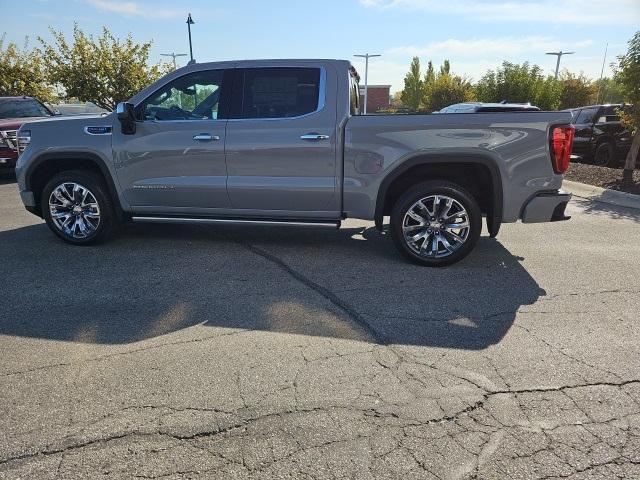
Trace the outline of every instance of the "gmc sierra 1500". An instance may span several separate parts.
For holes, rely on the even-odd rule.
[[[570,112],[537,112],[416,115],[359,115],[358,74],[346,60],[266,60],[194,64],[174,71],[118,106],[116,112],[105,116],[43,120],[23,125],[17,136],[21,150],[16,169],[21,198],[28,210],[43,218],[54,233],[71,244],[84,245],[104,239],[119,221],[150,221],[237,222],[339,225],[347,216],[374,221],[381,230],[385,216],[390,216],[390,233],[398,249],[412,261],[429,266],[448,265],[466,256],[477,242],[485,215],[489,235],[496,236],[502,222],[544,222],[568,219],[563,212],[571,195],[560,190],[572,147],[573,131]]]

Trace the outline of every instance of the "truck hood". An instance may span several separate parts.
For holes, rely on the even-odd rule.
[[[110,118],[111,114],[106,115],[98,114],[94,114],[90,115],[82,115],[60,116],[44,117],[29,119],[24,119],[23,124],[27,122],[31,124],[41,124],[53,122],[68,122],[72,121],[79,122],[86,122],[89,124],[100,124],[102,120]]]
[[[113,114],[109,114],[105,116],[98,114],[93,115],[71,116],[56,116],[44,118],[37,118],[32,121],[24,122],[21,126],[22,129],[27,129],[37,131],[41,129],[55,129],[59,131],[71,129],[72,130],[81,129],[87,126],[108,126],[112,125],[113,119]]]

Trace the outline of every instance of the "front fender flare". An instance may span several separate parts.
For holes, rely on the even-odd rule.
[[[63,160],[77,160],[80,168],[83,162],[88,162],[97,167],[101,172],[105,180],[109,193],[116,208],[116,214],[122,220],[125,216],[124,211],[114,180],[113,176],[104,159],[97,154],[92,152],[68,151],[57,151],[53,152],[45,152],[31,159],[24,175],[26,189],[31,191],[33,183],[33,174],[39,167],[48,162]]]

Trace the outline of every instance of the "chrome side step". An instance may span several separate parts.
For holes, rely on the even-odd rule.
[[[132,220],[137,222],[158,223],[187,223],[210,224],[241,224],[264,225],[302,226],[307,227],[311,226],[316,227],[323,227],[340,228],[341,221],[308,221],[292,220],[293,221],[282,220],[239,219],[212,218],[169,217],[150,216],[133,216]]]

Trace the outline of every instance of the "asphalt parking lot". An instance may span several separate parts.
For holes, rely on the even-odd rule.
[[[349,221],[340,229],[162,225],[130,224],[107,245],[79,248],[63,244],[50,233],[42,221],[23,210],[13,181],[0,183],[0,433],[0,478],[96,478],[413,479],[502,478],[551,479],[640,478],[640,211],[579,200],[570,205],[571,222],[536,225],[505,225],[496,241],[484,236],[473,254],[458,265],[437,271],[408,264],[398,256],[389,237],[377,233],[369,222]]]

